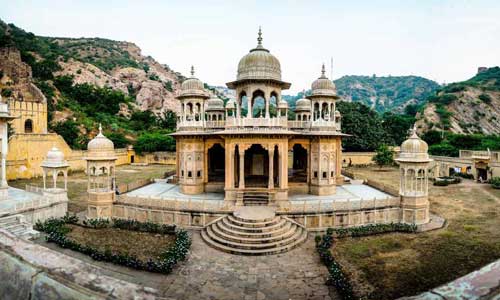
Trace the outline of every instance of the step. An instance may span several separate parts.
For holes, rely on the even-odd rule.
[[[210,246],[215,249],[228,253],[238,255],[258,256],[261,255],[273,255],[282,253],[287,252],[295,248],[303,243],[307,238],[307,231],[303,230],[301,235],[299,239],[288,245],[272,249],[248,250],[242,249],[238,249],[226,246],[210,239],[207,234],[205,230],[201,230],[201,235],[202,239]]]
[[[219,229],[223,232],[230,235],[237,237],[248,238],[265,238],[275,236],[277,236],[289,230],[292,224],[288,223],[284,226],[276,229],[276,230],[263,233],[247,232],[236,231],[229,228],[225,226],[226,225],[222,222],[217,222],[216,224]]]
[[[35,230],[30,230],[20,236],[23,239],[28,240],[32,240],[36,239],[40,237],[40,232],[39,232]]]
[[[228,219],[229,218],[223,218],[222,220],[223,224],[227,226],[231,230],[243,233],[266,233],[272,231],[276,230],[275,229],[283,227],[288,221],[282,218],[280,218],[279,222],[270,226],[256,228],[252,228],[240,226],[231,223]]]
[[[242,221],[241,218],[239,219],[229,214],[228,219],[231,223],[232,223],[238,226],[252,228],[264,227],[273,225],[277,223],[278,223],[281,218],[280,217],[276,217],[273,219],[269,221],[265,221],[259,222],[259,220],[248,220]]]
[[[279,235],[267,237],[250,237],[252,238],[236,236],[228,234],[220,230],[216,224],[212,224],[211,227],[213,232],[218,236],[223,239],[234,242],[248,244],[268,243],[283,240],[293,235],[297,229],[297,225],[292,224],[289,230],[285,231]]]
[[[16,229],[17,228],[22,227],[20,228],[25,228],[26,226],[26,224],[24,223],[16,223],[14,224],[10,224],[7,226],[2,226],[2,228],[8,231],[11,231]]]
[[[273,242],[268,243],[254,244],[250,244],[240,243],[229,241],[219,237],[213,232],[211,227],[206,227],[206,230],[208,237],[220,244],[231,247],[231,248],[249,250],[257,250],[278,248],[292,243],[296,240],[299,239],[303,231],[303,229],[296,230],[293,235],[285,239]]]

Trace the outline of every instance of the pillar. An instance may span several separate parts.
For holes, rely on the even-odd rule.
[[[57,187],[57,170],[52,170],[53,184],[53,188],[56,189]]]
[[[247,118],[253,118],[252,99],[253,100],[251,96],[247,96]]]
[[[269,149],[268,153],[269,157],[269,178],[268,187],[269,189],[274,188],[274,178],[273,180],[274,172],[274,145],[269,145]]]
[[[242,149],[241,144],[239,147],[239,188],[242,189],[245,187],[244,184],[244,164],[245,150]]]
[[[2,175],[1,184],[1,188],[6,188],[8,187],[6,173],[6,159],[8,151],[8,127],[7,122],[3,121],[5,122],[2,125],[2,134],[1,155],[1,177]]]

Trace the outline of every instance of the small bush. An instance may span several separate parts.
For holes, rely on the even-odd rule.
[[[478,98],[482,101],[487,104],[490,104],[492,100],[490,96],[488,94],[484,94],[484,93],[478,96]]]
[[[448,181],[441,180],[439,181],[435,181],[433,185],[436,186],[447,186],[449,185]]]
[[[500,177],[493,177],[490,181],[491,184],[494,189],[500,189]]]

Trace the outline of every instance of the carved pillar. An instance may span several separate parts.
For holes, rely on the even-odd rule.
[[[269,107],[270,96],[269,93],[267,93],[263,96],[265,97],[264,101],[265,99],[265,117],[266,119],[270,118]]]
[[[228,189],[234,188],[234,163],[235,145],[233,144],[227,144],[225,150],[225,188]]]

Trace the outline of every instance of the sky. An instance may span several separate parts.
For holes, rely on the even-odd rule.
[[[281,61],[282,80],[293,83],[289,93],[294,93],[308,88],[320,74],[321,64],[325,62],[328,76],[335,79],[345,75],[374,75],[380,76],[415,75],[425,77],[441,83],[447,83],[465,80],[473,76],[479,66],[500,66],[500,1],[425,0],[415,1],[277,1],[213,1],[209,0],[173,1],[128,1],[124,0],[46,1],[0,0],[0,19],[38,35],[64,37],[97,37],[134,42],[142,49],[142,53],[150,56],[187,76],[191,65],[195,66],[197,78],[212,85],[222,85],[235,79],[239,59],[256,46],[258,26],[262,26],[264,46]]]

